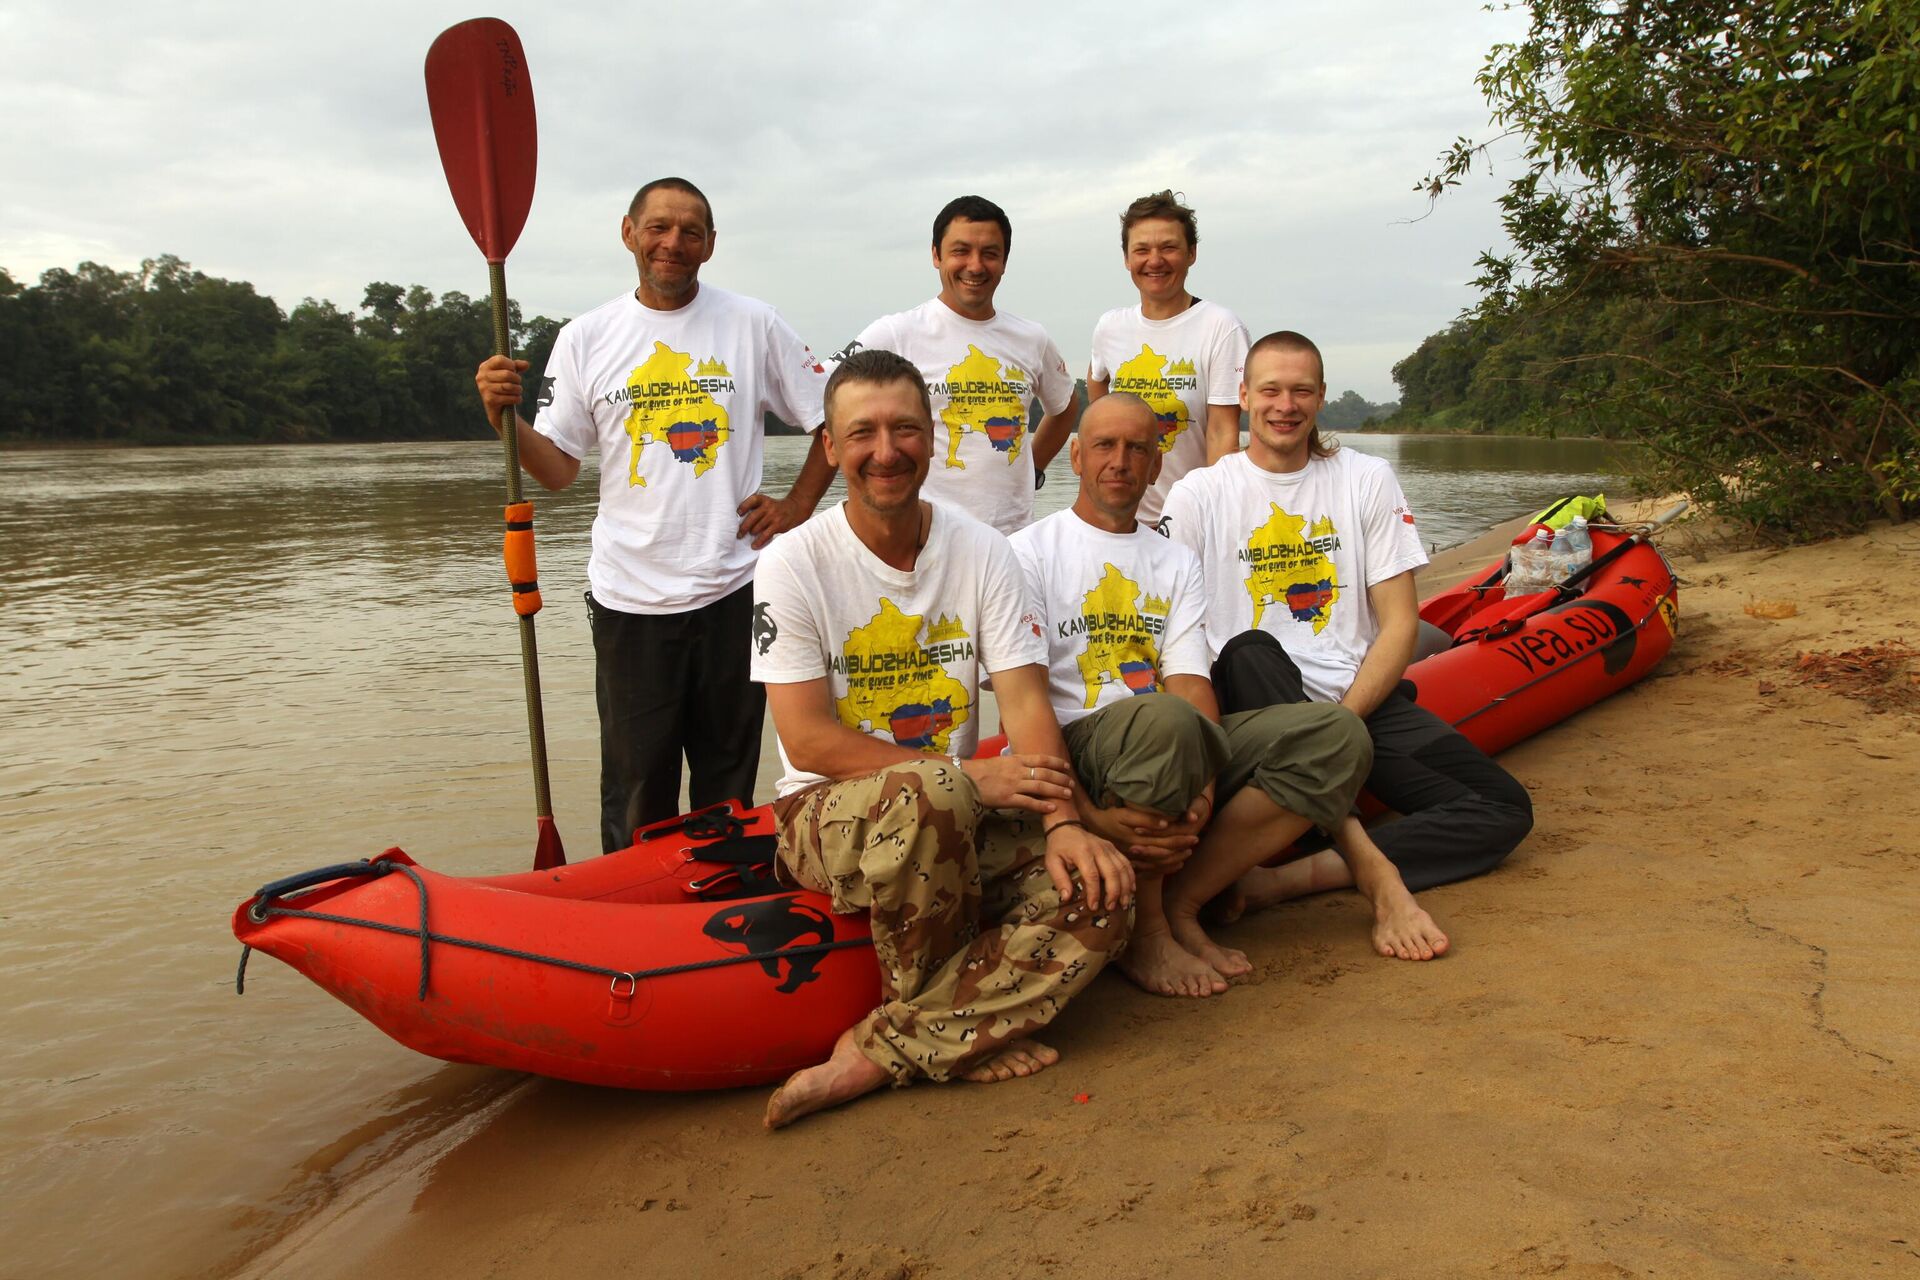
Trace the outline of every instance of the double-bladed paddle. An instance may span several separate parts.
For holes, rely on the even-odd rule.
[[[431,118],[445,177],[466,227],[488,262],[495,355],[511,355],[503,263],[525,224],[533,193],[537,152],[534,104],[520,40],[507,22],[481,17],[448,28],[433,43],[426,58],[425,77]],[[552,812],[534,622],[540,603],[533,547],[532,504],[522,498],[515,409],[509,405],[500,411],[500,433],[504,442],[508,497],[504,551],[518,623],[535,788],[538,833],[533,865],[538,871],[565,864],[566,858]]]

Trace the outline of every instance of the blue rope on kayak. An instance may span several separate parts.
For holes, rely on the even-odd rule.
[[[421,946],[421,968],[417,999],[424,1002],[429,986],[431,945],[437,943],[615,979],[638,981],[742,964],[819,954],[851,947],[871,945],[871,936],[794,946],[767,952],[749,952],[642,970],[623,970],[431,931],[428,927],[428,892],[425,882],[413,867],[400,863],[370,862],[325,869],[333,880],[352,875],[380,875],[396,870],[405,874],[417,888],[420,901],[420,924],[415,928],[385,922],[269,904],[268,892],[282,885],[311,885],[314,873],[289,878],[261,891],[260,899],[247,913],[258,924],[275,917],[312,920],[419,938]],[[236,979],[236,994],[243,994],[247,963],[253,947],[244,943]]]

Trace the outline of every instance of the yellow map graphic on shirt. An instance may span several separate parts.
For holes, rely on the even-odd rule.
[[[1320,518],[1309,531],[1305,518],[1289,514],[1277,503],[1273,503],[1271,517],[1253,531],[1238,558],[1246,567],[1246,588],[1253,602],[1253,627],[1258,628],[1269,605],[1286,609],[1293,621],[1310,623],[1316,636],[1325,628],[1341,595],[1337,569],[1330,556],[1341,544],[1330,517]]]
[[[1141,588],[1110,563],[1105,565],[1100,581],[1083,599],[1080,616],[1062,624],[1061,630],[1071,636],[1076,630],[1086,636],[1086,649],[1075,659],[1086,688],[1085,707],[1094,708],[1105,688],[1121,686],[1138,695],[1160,690],[1158,667],[1158,638],[1164,632],[1169,603],[1154,597],[1141,604]]]
[[[964,434],[984,433],[996,453],[1004,454],[1009,464],[1020,456],[1026,438],[1027,396],[1032,380],[1027,372],[986,355],[976,346],[969,345],[967,357],[949,369],[945,386],[948,399],[940,418],[949,430],[949,450],[944,464],[949,468],[966,468],[958,456]]]
[[[666,344],[657,341],[649,358],[630,373],[623,391],[631,407],[623,426],[634,444],[630,452],[629,485],[644,487],[647,481],[639,473],[640,454],[650,444],[664,445],[679,462],[692,464],[695,477],[703,475],[717,463],[720,450],[730,438],[730,418],[726,409],[714,398],[713,392],[732,392],[733,377],[722,362],[708,357],[692,372],[693,356],[671,350]]]
[[[1154,412],[1160,432],[1159,444],[1162,452],[1168,452],[1190,424],[1190,410],[1179,394],[1179,384],[1195,385],[1197,381],[1191,360],[1176,361],[1169,369],[1167,357],[1156,354],[1149,345],[1143,344],[1140,354],[1116,367],[1110,386],[1110,391],[1130,393],[1144,400]]]
[[[840,723],[863,733],[887,733],[897,745],[946,755],[952,731],[967,722],[972,710],[967,686],[947,674],[946,663],[974,661],[974,645],[958,620],[942,616],[928,629],[923,615],[905,615],[889,598],[881,597],[877,613],[866,624],[852,629],[838,653],[829,655],[829,668],[846,679],[847,695],[835,700]]]

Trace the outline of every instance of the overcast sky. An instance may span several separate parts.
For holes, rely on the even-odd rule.
[[[716,206],[717,250],[702,279],[772,301],[818,351],[836,349],[875,316],[913,306],[937,289],[927,247],[933,213],[951,196],[978,192],[1009,210],[1015,239],[998,305],[1041,322],[1080,371],[1098,313],[1137,300],[1120,262],[1117,214],[1133,196],[1169,186],[1200,213],[1201,251],[1189,288],[1235,310],[1253,332],[1299,328],[1324,346],[1331,390],[1394,399],[1389,368],[1466,305],[1477,252],[1498,242],[1496,178],[1481,177],[1428,212],[1414,185],[1454,137],[1491,132],[1474,77],[1489,46],[1523,31],[1520,15],[1484,12],[1478,0],[1269,0],[1254,3],[764,4],[643,0],[637,3],[502,5],[524,44],[539,117],[539,181],[529,222],[508,263],[508,284],[527,312],[569,317],[634,285],[633,263],[618,242],[618,219],[639,183],[672,172],[703,186]],[[440,29],[485,10],[436,0],[310,4],[0,0],[0,42],[10,59],[0,90],[0,264],[22,282],[90,258],[121,270],[167,252],[212,275],[249,281],[288,309],[310,295],[353,308],[374,279],[485,295],[486,274],[441,178],[424,98],[423,55]]]

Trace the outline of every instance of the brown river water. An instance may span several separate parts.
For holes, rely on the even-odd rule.
[[[444,873],[500,873],[529,865],[534,832],[518,647],[499,557],[502,480],[497,446],[475,443],[0,453],[5,608],[0,640],[0,1142],[0,1276],[202,1276],[228,1273],[410,1145],[480,1111],[523,1080],[507,1073],[441,1064],[402,1049],[280,964],[256,956],[245,997],[235,998],[231,912],[259,883],[398,845]],[[544,610],[539,627],[555,811],[575,858],[596,852],[597,735],[582,588],[595,484],[589,473],[565,495],[537,495]],[[1395,461],[1426,538],[1443,546],[1565,493],[1606,486],[1616,455],[1593,442],[1354,435],[1347,442]],[[804,454],[804,440],[773,439],[768,446],[769,486],[782,493]],[[1073,497],[1063,462],[1039,506],[1057,510]],[[779,762],[764,752],[759,799],[769,798]]]

